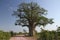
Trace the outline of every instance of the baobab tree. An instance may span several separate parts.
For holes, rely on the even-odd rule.
[[[21,3],[18,8],[16,12],[15,10],[13,15],[17,16],[18,20],[17,18],[15,25],[22,25],[22,27],[23,27],[27,26],[29,29],[29,36],[31,36],[35,35],[35,30],[36,26],[42,25],[45,26],[47,24],[52,24],[54,22],[52,20],[54,19],[50,19],[46,17],[47,12],[48,11],[38,5],[37,3],[33,2],[30,3]]]

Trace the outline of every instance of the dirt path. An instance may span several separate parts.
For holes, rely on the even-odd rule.
[[[11,37],[10,40],[37,40],[35,38],[31,37]]]

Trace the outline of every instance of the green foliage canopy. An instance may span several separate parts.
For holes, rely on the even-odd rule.
[[[53,23],[53,19],[50,19],[45,16],[47,14],[47,10],[46,10],[38,5],[37,3],[31,2],[31,3],[22,3],[19,5],[19,8],[17,9],[17,11],[14,11],[14,14],[13,15],[17,16],[18,20],[17,19],[15,25],[22,25],[22,26],[27,26],[29,28],[29,31],[31,35],[33,33],[32,31],[35,29],[36,26],[38,26],[38,25],[43,25],[44,26],[48,24],[52,24]],[[32,32],[32,33],[31,32]]]

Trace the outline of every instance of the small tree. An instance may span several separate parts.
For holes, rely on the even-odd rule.
[[[57,32],[60,32],[60,27],[58,27],[57,30]]]
[[[31,36],[35,35],[35,30],[36,26],[41,25],[45,26],[45,25],[49,23],[50,24],[54,23],[53,22],[52,19],[48,19],[48,18],[44,16],[47,14],[47,10],[43,9],[45,8],[39,7],[40,6],[36,3],[30,2],[32,3],[22,3],[20,4],[18,9],[17,10],[16,12],[15,10],[13,15],[15,15],[20,19],[16,20],[15,26],[16,25],[22,25],[23,27],[26,26],[29,28],[29,36]]]
[[[13,31],[10,31],[11,37],[14,35]]]

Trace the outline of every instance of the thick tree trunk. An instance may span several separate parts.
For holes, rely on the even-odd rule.
[[[29,27],[29,36],[35,36],[35,28],[31,27]]]
[[[35,27],[34,23],[30,21],[29,26],[29,36],[34,36],[35,34]]]
[[[31,27],[29,27],[29,36],[33,36],[33,28]]]

